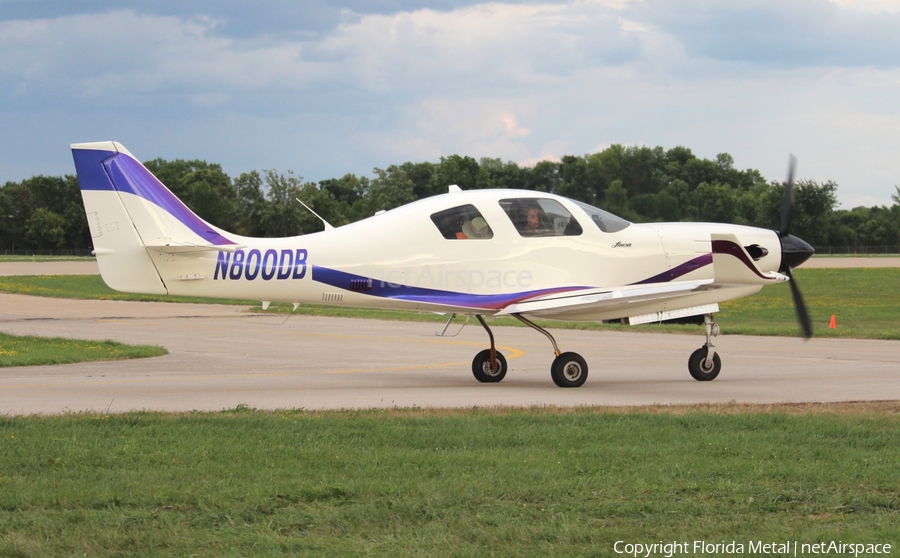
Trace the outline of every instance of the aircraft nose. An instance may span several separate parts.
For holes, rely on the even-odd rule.
[[[810,258],[816,250],[805,241],[793,235],[789,234],[781,237],[782,255],[782,261],[779,271],[784,272],[789,268],[794,268],[800,265]]]

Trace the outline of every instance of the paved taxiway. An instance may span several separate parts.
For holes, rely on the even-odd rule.
[[[170,410],[218,410],[244,404],[261,409],[294,408],[321,409],[406,406],[441,407],[560,405],[619,405],[740,402],[757,403],[900,399],[900,341],[887,341],[721,336],[715,341],[723,360],[723,371],[714,382],[695,382],[686,372],[687,356],[704,342],[702,335],[684,335],[556,330],[561,349],[580,352],[590,364],[590,377],[581,389],[559,389],[550,380],[551,347],[543,336],[527,328],[494,327],[499,348],[510,358],[507,378],[499,384],[479,384],[472,376],[469,365],[474,354],[487,346],[487,337],[479,325],[468,324],[456,338],[435,338],[439,324],[296,316],[247,315],[243,308],[203,305],[67,300],[0,294],[0,332],[97,339],[164,345],[171,354],[160,358],[36,367],[0,368],[0,414],[54,413],[85,410],[118,412],[135,409]]]

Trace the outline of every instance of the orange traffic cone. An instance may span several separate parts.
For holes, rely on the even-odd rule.
[[[835,315],[832,315],[830,321],[829,328],[834,329],[836,328],[836,320]]]

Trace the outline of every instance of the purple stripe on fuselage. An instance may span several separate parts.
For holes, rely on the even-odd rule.
[[[464,293],[396,284],[318,266],[312,266],[312,280],[345,290],[359,292],[363,294],[384,298],[450,306],[489,310],[498,310],[514,303],[538,296],[585,289],[589,287],[579,286],[561,287],[520,292],[488,295]],[[366,285],[366,289],[361,289],[358,285]]]
[[[219,234],[189,209],[154,176],[138,162],[123,153],[105,160],[102,164],[116,190],[129,193],[147,200],[163,209],[173,216],[197,235],[214,245],[232,245],[236,243]]]
[[[632,283],[632,285],[639,285],[644,284],[669,282],[679,278],[687,274],[712,263],[712,253],[704,254],[657,275],[638,282]]]
[[[731,241],[725,240],[712,240],[712,249],[714,253],[726,254],[734,257],[740,261],[757,276],[763,279],[775,281],[775,278],[762,275],[758,269],[749,258],[742,247]]]

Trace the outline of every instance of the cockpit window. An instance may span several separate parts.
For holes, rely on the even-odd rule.
[[[594,223],[599,227],[601,231],[610,233],[622,230],[632,224],[624,219],[606,211],[576,200],[571,200],[586,212]]]
[[[527,237],[558,236],[574,236],[582,234],[583,230],[573,216],[560,203],[552,199],[532,198],[500,199],[500,205],[509,217],[520,234]]]
[[[445,239],[489,239],[493,237],[493,231],[481,214],[473,205],[469,204],[434,213],[431,218]]]

